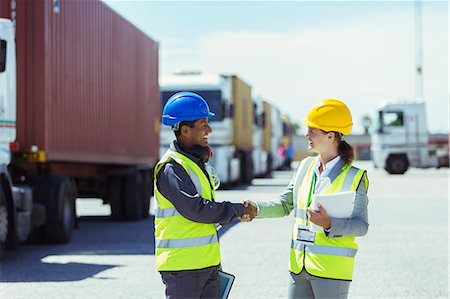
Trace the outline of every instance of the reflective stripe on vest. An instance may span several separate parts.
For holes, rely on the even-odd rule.
[[[174,239],[159,240],[155,240],[156,244],[156,248],[180,248],[193,247],[202,246],[218,242],[218,238],[216,233],[213,235],[206,236],[194,238]]]
[[[195,186],[198,193],[201,197],[203,196],[202,187],[199,177],[194,173],[192,169],[188,168],[190,177]]]
[[[301,164],[295,179],[294,182],[299,181],[297,182],[301,182],[298,184],[294,184],[293,193],[295,199],[295,195],[298,194],[299,188],[300,188],[300,184],[303,180],[309,167],[310,167],[313,162],[314,164],[315,158],[313,157],[309,157],[304,159],[306,160]],[[306,219],[306,210],[298,208],[296,200],[294,200],[294,206],[295,208],[294,213],[294,217],[303,218],[301,219]]]
[[[295,217],[303,219],[306,219],[306,210],[297,208],[295,211]]]
[[[155,217],[160,218],[164,218],[176,216],[181,216],[181,214],[174,208],[164,208],[166,209],[157,208],[155,213]]]
[[[341,190],[343,191],[347,191],[351,190],[351,187],[353,183],[354,179],[356,175],[359,170],[358,168],[351,166],[347,173],[343,184]]]
[[[171,202],[160,193],[156,181],[157,175],[167,161],[172,160],[182,166],[191,179],[197,191],[196,196],[200,197],[211,202],[215,194],[211,187],[211,178],[204,173],[196,163],[185,156],[170,149],[169,149],[159,162],[155,168],[155,195],[156,201],[155,224],[155,246],[156,264],[158,271],[169,271],[192,270],[216,266],[220,264],[220,253],[217,233],[215,224],[207,224],[195,222],[186,218],[178,212]]]
[[[317,254],[336,256],[350,257],[354,257],[356,255],[357,251],[356,249],[333,246],[316,245],[312,246],[307,246],[303,244],[296,240],[294,242],[294,239],[291,243],[291,248],[295,250],[302,251],[306,250],[306,252]]]

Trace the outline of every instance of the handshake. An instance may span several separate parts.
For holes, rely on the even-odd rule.
[[[244,206],[244,214],[240,217],[240,221],[243,222],[248,222],[252,221],[257,215],[258,213],[256,202],[246,199],[241,202]]]

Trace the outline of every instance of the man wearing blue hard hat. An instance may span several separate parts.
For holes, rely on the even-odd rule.
[[[218,184],[208,170],[207,165],[211,152],[208,146],[208,135],[213,131],[208,123],[208,119],[214,116],[205,100],[197,94],[190,92],[179,92],[170,97],[163,109],[162,121],[164,125],[171,126],[175,134],[176,139],[155,167],[155,193],[156,203],[155,222],[156,266],[162,277],[163,282],[166,286],[166,297],[171,299],[178,298],[219,298],[220,288],[218,272],[220,265],[220,252],[216,224],[228,224],[235,218],[247,215],[253,218],[256,214],[256,210],[251,204],[246,207],[242,204],[227,202],[215,202],[215,190]]]

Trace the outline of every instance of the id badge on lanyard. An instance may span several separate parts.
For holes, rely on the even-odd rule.
[[[298,241],[303,244],[308,245],[312,245],[314,244],[316,232],[310,230],[309,227],[305,226],[299,226],[298,228],[297,241]]]
[[[303,244],[308,245],[314,245],[315,238],[316,234],[316,232],[312,231],[310,227],[311,226],[303,226],[299,225],[298,229],[297,240],[298,241]],[[309,193],[307,204],[307,207],[309,207],[311,203],[312,190],[313,190],[315,183],[315,175],[313,175],[313,176],[310,188]],[[309,220],[306,221],[309,222]]]

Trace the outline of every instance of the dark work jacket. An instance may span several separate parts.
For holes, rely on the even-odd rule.
[[[190,220],[201,223],[216,223],[227,224],[237,217],[241,217],[244,213],[244,204],[227,202],[216,202],[207,200],[199,196],[194,184],[189,176],[183,167],[171,159],[163,167],[157,175],[157,187],[160,193],[173,204],[176,209],[181,215]],[[171,145],[171,149],[184,155],[196,163],[203,171],[207,175],[205,164],[195,153],[191,153],[183,148],[176,140]]]

